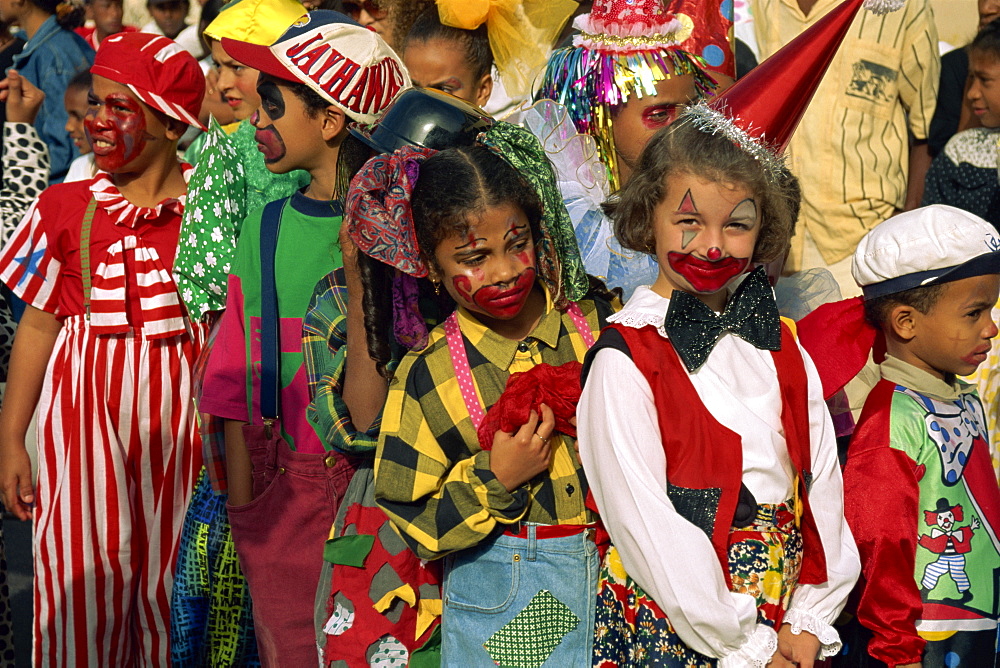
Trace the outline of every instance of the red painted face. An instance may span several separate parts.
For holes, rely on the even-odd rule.
[[[141,103],[123,92],[113,92],[100,99],[92,91],[88,97],[88,109],[84,122],[85,131],[92,147],[97,167],[109,173],[119,172],[143,152],[147,139],[145,112]]]
[[[724,304],[727,294],[724,288],[749,268],[760,229],[760,224],[756,201],[749,190],[741,184],[720,182],[685,172],[679,172],[666,177],[664,198],[657,207],[654,216],[654,231],[657,260],[660,266],[660,274],[653,286],[654,291],[668,298],[674,290],[682,290],[697,296],[717,310]]]
[[[514,205],[507,204],[489,208],[476,218],[465,236],[453,235],[442,240],[435,251],[435,260],[440,269],[442,282],[453,299],[468,310],[491,319],[508,321],[518,317],[535,288],[537,275],[536,258],[529,223],[522,210]]]

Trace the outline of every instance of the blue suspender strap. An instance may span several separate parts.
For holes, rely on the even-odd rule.
[[[272,201],[264,207],[261,223],[260,248],[261,274],[261,385],[260,406],[268,438],[270,438],[271,426],[279,416],[280,380],[280,324],[278,312],[278,301],[275,278],[275,256],[282,211],[287,200]]]

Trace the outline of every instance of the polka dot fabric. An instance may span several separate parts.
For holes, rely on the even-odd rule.
[[[1000,230],[1000,186],[997,179],[999,129],[987,128],[974,128],[960,133],[951,138],[941,154],[936,157],[927,175],[922,205],[945,204],[959,208],[982,217]]]
[[[446,337],[452,356],[456,376],[462,396],[471,418],[473,426],[477,431],[485,416],[484,411],[474,384],[459,324],[456,317],[453,313],[444,323]]]
[[[680,44],[680,49],[704,59],[707,69],[735,78],[735,60],[730,41],[734,19],[734,9],[733,0],[676,0],[669,4],[676,13],[693,18],[695,27],[689,38]]]
[[[5,122],[3,128],[3,172],[4,178],[0,195],[0,210],[2,217],[0,224],[0,246],[6,244],[17,225],[32,202],[47,185],[50,165],[47,147],[39,138],[33,126],[22,123]]]
[[[23,123],[5,122],[3,126],[3,146],[2,163],[3,183],[0,189],[0,247],[5,246],[30,205],[47,186],[50,166],[48,149],[40,139],[34,127]],[[0,293],[0,381],[5,383],[16,325],[9,304]],[[0,591],[0,608],[6,600],[6,595]]]

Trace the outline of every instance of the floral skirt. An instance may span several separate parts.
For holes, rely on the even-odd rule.
[[[626,574],[616,549],[612,546],[605,556],[599,577],[594,648],[594,665],[599,667],[626,666],[710,667],[717,665],[715,660],[696,652],[684,644],[657,603]],[[733,592],[752,595],[757,599],[758,622],[777,629],[787,609],[801,569],[802,539],[788,501],[784,504],[761,504],[753,525],[730,529],[728,557]]]

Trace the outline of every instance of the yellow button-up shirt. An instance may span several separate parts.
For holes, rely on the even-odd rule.
[[[859,12],[788,147],[789,167],[801,181],[803,194],[802,211],[786,269],[800,271],[804,230],[810,233],[826,262],[831,264],[850,256],[865,233],[905,205],[909,154],[908,131],[918,140],[925,140],[936,103],[940,66],[937,33],[928,0],[908,0],[902,10],[879,17],[863,9]],[[796,0],[751,0],[756,36],[763,60],[771,55],[840,4],[842,0],[819,0],[806,17]]]

